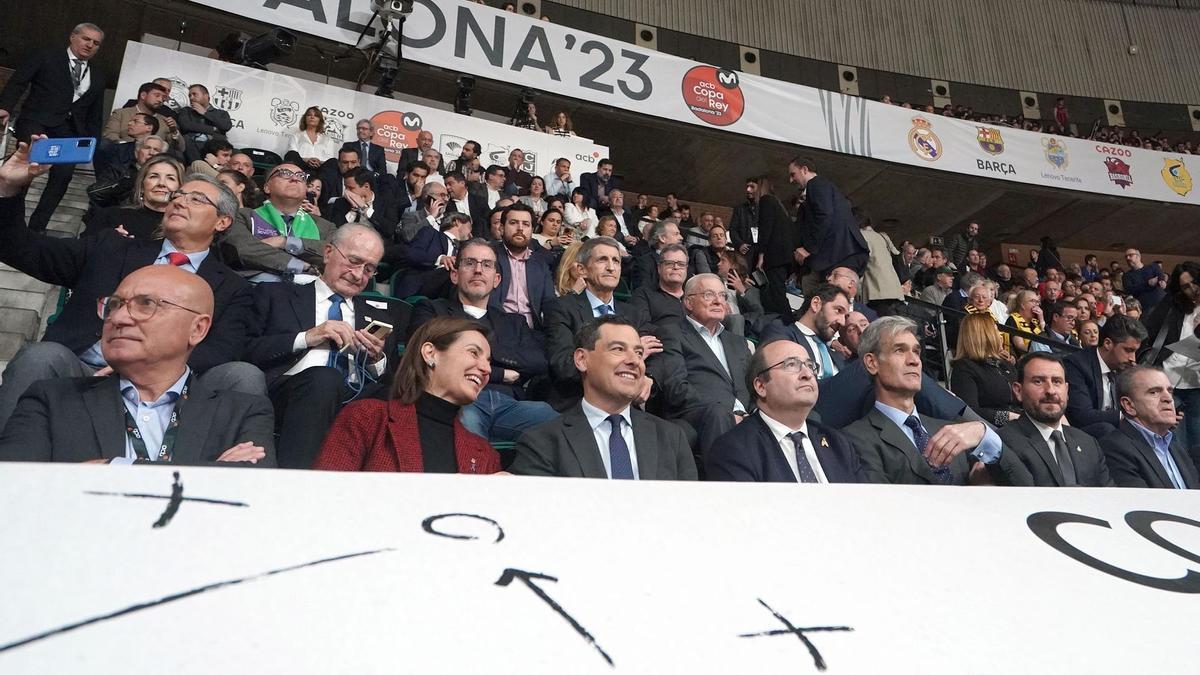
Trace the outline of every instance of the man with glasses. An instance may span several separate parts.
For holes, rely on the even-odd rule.
[[[461,242],[471,238],[472,224],[470,217],[462,214],[454,213],[442,216],[438,227],[427,226],[420,229],[415,238],[402,251],[401,261],[404,266],[403,272],[398,276],[392,294],[402,298],[417,295],[428,297],[445,297],[449,292],[450,280],[449,271],[453,269],[456,254]]]
[[[715,440],[706,456],[706,480],[759,482],[832,483],[866,483],[866,477],[851,441],[839,432],[822,424],[810,414],[818,398],[817,378],[819,367],[800,344],[779,340],[762,346],[750,359],[745,375],[745,385],[757,410],[732,429]]]
[[[27,145],[21,144],[12,157],[0,167],[0,261],[48,284],[63,286],[73,291],[54,322],[48,326],[41,342],[26,344],[5,369],[0,387],[0,428],[7,422],[19,399],[34,381],[55,377],[78,377],[112,372],[102,353],[100,341],[102,322],[96,311],[96,300],[113,293],[121,281],[133,271],[151,265],[174,265],[207,281],[216,299],[211,331],[190,354],[189,364],[210,391],[232,390],[258,394],[266,393],[261,372],[248,364],[236,362],[241,353],[252,310],[250,287],[210,251],[216,233],[228,229],[238,205],[232,192],[220,182],[201,176],[188,176],[166,206],[162,220],[163,240],[146,241],[113,235],[70,239],[48,237],[25,228],[21,191],[48,166],[31,167]]]
[[[371,171],[382,174],[387,172],[385,153],[384,147],[373,142],[375,128],[372,120],[363,118],[356,123],[356,140],[344,142],[341,150],[354,150],[358,155],[359,164]]]
[[[488,384],[473,403],[463,409],[461,420],[465,428],[491,441],[514,441],[525,431],[558,416],[546,402],[529,400],[526,387],[532,379],[546,375],[549,371],[542,337],[533,332],[522,317],[490,307],[488,302],[501,280],[495,251],[485,239],[473,238],[462,244],[450,277],[456,291],[453,297],[421,301],[414,310],[409,332],[435,317],[455,317],[476,320],[492,329],[488,337],[491,349],[492,373]]]
[[[647,315],[652,322],[661,329],[678,332],[684,329],[686,323],[685,314],[682,302],[684,298],[684,287],[688,272],[688,251],[681,243],[675,243],[665,246],[657,255],[657,280],[654,284],[637,287],[631,295],[630,304]]]
[[[317,206],[306,199],[307,173],[297,165],[285,163],[277,166],[268,173],[262,190],[268,199],[257,209],[243,208],[223,239],[223,250],[232,267],[254,282],[290,280],[297,274],[318,274],[321,266],[324,244],[336,226],[321,217]]]
[[[329,427],[344,403],[377,390],[395,354],[396,332],[403,330],[411,313],[406,305],[378,298],[364,299],[360,295],[374,274],[383,253],[383,241],[370,225],[348,224],[338,229],[324,248],[323,274],[310,284],[261,284],[255,289],[258,324],[245,350],[248,360],[265,370],[279,438],[279,465],[284,468],[310,468]],[[374,319],[393,326],[392,332],[382,339],[366,329]]]
[[[654,287],[658,282],[658,261],[665,247],[672,244],[681,244],[683,240],[678,223],[675,219],[667,219],[653,225],[648,238],[649,250],[634,256],[632,263],[631,280],[631,285],[635,289],[645,286]]]
[[[172,265],[144,267],[129,274],[111,296],[97,302],[103,321],[101,350],[112,372],[104,377],[57,378],[37,382],[26,392],[0,438],[0,460],[57,462],[209,464],[275,467],[271,404],[262,396],[208,389],[188,365],[189,356],[211,328],[214,303],[212,290],[203,280]]]
[[[752,353],[745,339],[724,327],[723,322],[729,311],[723,282],[716,274],[700,274],[689,279],[683,289],[683,308],[687,315],[677,330],[684,371],[678,397],[667,402],[666,417],[685,420],[698,433],[700,456],[705,457],[714,440],[743,420],[750,409],[751,399],[746,386],[746,374]]]

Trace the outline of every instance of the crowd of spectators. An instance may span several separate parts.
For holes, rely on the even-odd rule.
[[[426,129],[391,171],[369,120],[357,122],[357,139],[336,146],[324,133],[321,109],[308,108],[282,162],[258,167],[224,138],[226,119],[212,114],[202,82],[190,86],[194,126],[168,114],[156,130],[164,85],[155,81],[110,116],[116,161],[89,192],[95,202],[81,237],[49,237],[24,223],[24,189],[47,168],[30,162],[28,142],[64,130],[38,121],[40,100],[26,101],[20,147],[0,168],[0,262],[73,292],[41,341],[24,346],[5,370],[0,390],[0,459],[33,461],[166,462],[332,470],[523,474],[590,478],[1200,488],[1194,457],[1200,440],[1198,363],[1178,344],[1200,326],[1200,264],[1185,262],[1169,273],[1129,248],[1123,265],[1065,264],[1049,237],[1024,268],[988,262],[983,224],[967,223],[945,244],[893,240],[806,156],[779,168],[792,188],[768,175],[751,176],[728,224],[669,195],[661,210],[639,194],[633,208],[611,159],[578,176],[564,157],[544,176],[532,175],[522,150],[513,148],[506,165],[480,166],[480,143],[465,142],[460,156],[444,161]],[[0,104],[74,71],[67,58],[36,57],[0,94]],[[104,41],[99,27],[82,23],[72,34],[69,52],[86,61]],[[100,134],[100,117],[92,115],[77,130]],[[570,118],[556,117],[550,132],[570,131]]]

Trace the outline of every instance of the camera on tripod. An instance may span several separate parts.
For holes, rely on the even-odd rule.
[[[372,0],[371,5],[372,12],[378,14],[386,20],[396,18],[404,17],[412,13],[413,9],[413,0]]]

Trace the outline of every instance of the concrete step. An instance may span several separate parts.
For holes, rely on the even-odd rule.
[[[30,340],[35,338],[40,327],[40,319],[39,312],[33,310],[4,307],[0,307],[0,324],[6,331],[18,333]]]
[[[6,363],[13,358],[23,345],[28,342],[24,335],[16,333],[4,332],[0,332],[0,360]]]
[[[46,302],[47,293],[6,289],[0,289],[0,306],[7,308],[32,310],[40,314]]]
[[[0,270],[0,289],[45,293],[47,293],[51,290],[52,286],[31,277],[20,272],[7,270]]]

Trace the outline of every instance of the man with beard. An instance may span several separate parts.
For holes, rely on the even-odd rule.
[[[479,157],[481,153],[481,146],[477,141],[469,140],[463,144],[460,156],[447,162],[446,169],[447,173],[458,171],[465,174],[466,166]]]
[[[501,213],[501,241],[493,244],[501,277],[496,292],[492,294],[491,304],[493,309],[522,316],[530,327],[536,330],[541,330],[543,309],[555,298],[553,275],[542,256],[534,255],[532,232],[534,216],[532,209],[524,204],[518,203],[505,208]]]
[[[997,432],[1006,447],[1016,454],[1031,473],[1036,486],[1059,487],[1109,487],[1114,485],[1101,448],[1093,437],[1064,423],[1068,387],[1064,368],[1058,356],[1033,351],[1021,358],[1017,365],[1016,381],[1012,383],[1013,397],[1021,402],[1024,414],[1013,422],[1004,426]]]
[[[810,359],[818,366],[817,379],[826,379],[835,376],[845,364],[844,359],[840,353],[830,349],[829,344],[844,325],[845,317],[851,310],[851,300],[844,290],[831,284],[823,284],[807,299],[800,313],[800,318],[791,325],[783,326],[777,323],[770,325],[764,330],[761,344],[780,339],[790,340],[804,346],[809,353]]]
[[[1107,320],[1100,333],[1100,345],[1076,352],[1064,358],[1063,362],[1069,387],[1066,413],[1071,425],[1101,439],[1117,428],[1122,418],[1119,396],[1116,391],[1116,379],[1119,372],[1136,364],[1137,352],[1148,335],[1145,327],[1138,321],[1125,316],[1113,316]]]
[[[134,140],[129,131],[129,122],[135,115],[142,114],[152,115],[160,125],[154,133],[168,142],[181,157],[186,149],[185,138],[180,132],[173,115],[169,116],[163,114],[170,91],[160,84],[148,81],[139,87],[138,95],[134,105],[113,111],[106,122],[102,134],[104,145],[128,142]]]
[[[758,187],[757,179],[748,178],[745,185],[746,201],[734,208],[730,223],[729,232],[732,244],[738,252],[751,258],[748,254],[751,248],[757,241],[757,201],[755,197]]]

